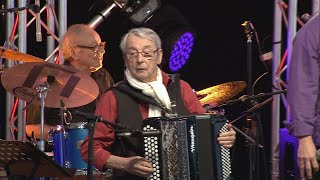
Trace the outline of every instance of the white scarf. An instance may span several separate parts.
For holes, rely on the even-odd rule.
[[[163,105],[170,110],[171,110],[171,102],[166,88],[163,83],[161,70],[158,67],[157,72],[156,81],[154,81],[146,83],[139,81],[132,77],[131,73],[127,68],[125,71],[125,75],[128,82],[131,86],[137,89],[142,90],[142,93],[148,96],[152,97],[159,103]],[[148,117],[161,117],[161,110],[159,107],[155,106],[149,104]]]

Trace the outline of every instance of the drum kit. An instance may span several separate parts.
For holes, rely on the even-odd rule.
[[[13,95],[31,104],[40,104],[41,110],[41,126],[34,126],[30,129],[26,128],[26,131],[40,131],[37,133],[42,135],[40,141],[44,139],[44,125],[43,107],[57,108],[61,108],[61,102],[63,102],[66,108],[78,107],[89,103],[96,99],[99,93],[99,89],[95,81],[88,75],[68,66],[50,63],[46,62],[42,59],[34,56],[7,49],[0,46],[0,57],[24,62],[4,70],[1,76],[1,81],[4,88]],[[52,130],[47,139],[52,140],[53,144],[53,158],[63,167],[82,169],[87,168],[80,155],[79,146],[87,134],[85,124],[81,123],[71,123],[66,127],[59,125]],[[220,105],[238,94],[246,87],[246,83],[242,81],[235,81],[222,84],[201,90],[196,92],[201,104],[204,105],[208,104],[212,107]]]
[[[97,84],[90,76],[71,67],[57,64],[49,63],[37,57],[7,49],[0,47],[0,56],[12,60],[22,61],[26,63],[18,64],[3,71],[1,78],[1,82],[4,88],[10,93],[18,98],[28,102],[26,108],[31,104],[40,105],[41,125],[26,125],[26,135],[31,133],[40,134],[40,139],[37,143],[39,149],[45,151],[45,141],[52,142],[53,148],[53,159],[64,168],[75,168],[77,179],[86,174],[87,164],[82,160],[79,149],[81,144],[88,132],[86,128],[86,122],[82,123],[71,123],[66,126],[61,125],[51,128],[49,132],[46,124],[44,124],[43,107],[56,108],[61,108],[61,102],[63,102],[65,108],[71,108],[85,105],[96,99],[99,93],[99,89]],[[94,174],[100,176],[107,177],[110,175],[102,174],[95,169]]]

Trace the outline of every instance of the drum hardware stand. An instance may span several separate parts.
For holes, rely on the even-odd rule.
[[[41,84],[37,87],[35,89],[37,90],[37,94],[31,100],[23,109],[23,111],[27,109],[32,102],[39,96],[40,102],[40,112],[41,126],[40,137],[40,141],[39,141],[36,143],[39,150],[41,150],[43,153],[45,150],[44,132],[44,107],[45,99],[47,95],[47,92],[50,86],[48,82],[44,82],[46,83]],[[45,179],[42,177],[40,177],[41,180]],[[48,80],[50,79],[48,76]],[[34,169],[36,169],[35,167]]]
[[[231,121],[230,120],[230,124],[232,124],[241,119],[244,117],[251,115],[253,113],[265,105],[273,100],[273,97],[271,97],[269,98],[264,101],[260,103],[257,103],[256,105],[249,109],[243,112],[242,115],[235,119]],[[252,137],[245,133],[241,131],[241,130],[234,126],[232,126],[235,130],[244,136],[250,141],[252,145],[254,145],[259,148],[263,148],[263,146],[255,141]]]
[[[60,115],[61,125],[64,126],[64,124],[68,126],[68,124],[69,126],[72,120],[72,115],[70,111],[69,112],[65,106],[64,102],[60,99]]]
[[[40,134],[41,134],[39,143],[38,144],[38,148],[42,151],[46,150],[45,149],[44,132],[44,108],[45,98],[47,95],[47,91],[49,88],[49,84],[47,83],[43,83],[45,84],[41,84],[40,86],[36,88],[39,92],[40,104],[40,113],[41,125],[41,129]]]
[[[252,154],[257,154],[255,163],[258,163],[258,158],[259,158],[258,154],[259,148],[263,148],[264,147],[259,144],[260,143],[258,140],[254,140],[254,139],[250,137],[257,137],[258,134],[253,134],[258,132],[254,129],[254,127],[258,127],[255,120],[252,118],[256,118],[248,115],[252,114],[255,110],[263,106],[267,103],[272,101],[272,97],[266,100],[259,104],[256,100],[254,105],[252,99],[253,100],[267,96],[270,96],[287,92],[287,90],[280,90],[275,92],[267,93],[262,93],[255,95],[250,96],[246,95],[241,96],[240,98],[228,101],[225,103],[217,107],[234,104],[240,102],[245,102],[249,100],[250,100],[253,106],[253,107],[246,111],[239,117],[231,122],[232,123],[246,116],[248,116],[246,120],[247,120],[247,126],[243,132],[239,130],[234,126],[232,127],[238,132],[244,136],[246,137],[246,144],[248,144],[250,149],[250,152],[256,152]],[[251,160],[254,158],[251,153],[249,155]],[[250,161],[250,169],[252,168],[251,163]],[[257,145],[258,143],[258,146],[254,146]]]
[[[258,151],[264,147],[261,145],[259,140],[256,140],[253,135],[256,135],[254,131],[249,127],[245,129],[245,132],[243,132],[234,126],[233,127],[234,129],[245,137],[246,137],[246,144],[247,142],[249,147],[250,152],[249,156],[250,160],[249,164],[250,168],[250,178],[252,178],[253,169],[254,167],[252,166],[253,162],[252,159],[253,161],[254,156],[252,155],[254,151],[257,155],[259,153],[255,152]],[[253,123],[253,120],[254,119],[250,119],[251,115],[255,113],[255,111],[262,107],[273,100],[273,97],[271,97],[267,99],[260,103],[256,103],[253,107],[243,112],[242,115],[235,119],[230,122],[230,124],[232,124],[240,119],[244,117],[247,117],[247,120],[246,118],[247,123]],[[260,161],[254,161],[254,163],[258,163]],[[253,126],[253,124],[248,124],[251,125]]]

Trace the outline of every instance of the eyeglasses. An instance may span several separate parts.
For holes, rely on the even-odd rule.
[[[143,58],[147,59],[151,59],[159,49],[157,49],[153,51],[133,51],[127,52],[125,53],[128,58],[132,60],[138,59],[138,56],[141,52],[141,54],[143,57]]]
[[[77,47],[82,48],[89,49],[93,51],[95,53],[97,53],[99,50],[104,49],[105,49],[105,46],[106,42],[100,42],[100,43],[93,46],[87,46],[81,45],[77,45]]]

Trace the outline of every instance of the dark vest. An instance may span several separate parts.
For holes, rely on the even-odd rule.
[[[158,105],[153,99],[148,96],[144,95],[141,91],[133,88],[126,82],[121,82],[114,86],[112,90],[116,97],[118,104],[118,110],[116,122],[126,126],[130,129],[135,130],[141,130],[142,124],[143,119],[139,109],[139,102],[143,101],[149,104]],[[142,137],[116,137],[111,149],[112,154],[123,157],[140,156],[144,157],[144,151],[143,146]],[[168,92],[171,102],[175,101],[176,105],[176,111],[179,116],[184,116],[190,114],[187,109],[184,105],[181,94],[180,80],[178,75],[171,75],[173,80],[167,87]],[[135,180],[145,180],[145,178],[135,176],[125,172],[117,170],[114,170],[114,175],[113,179],[120,180],[134,179]],[[165,109],[162,110],[165,111]]]

